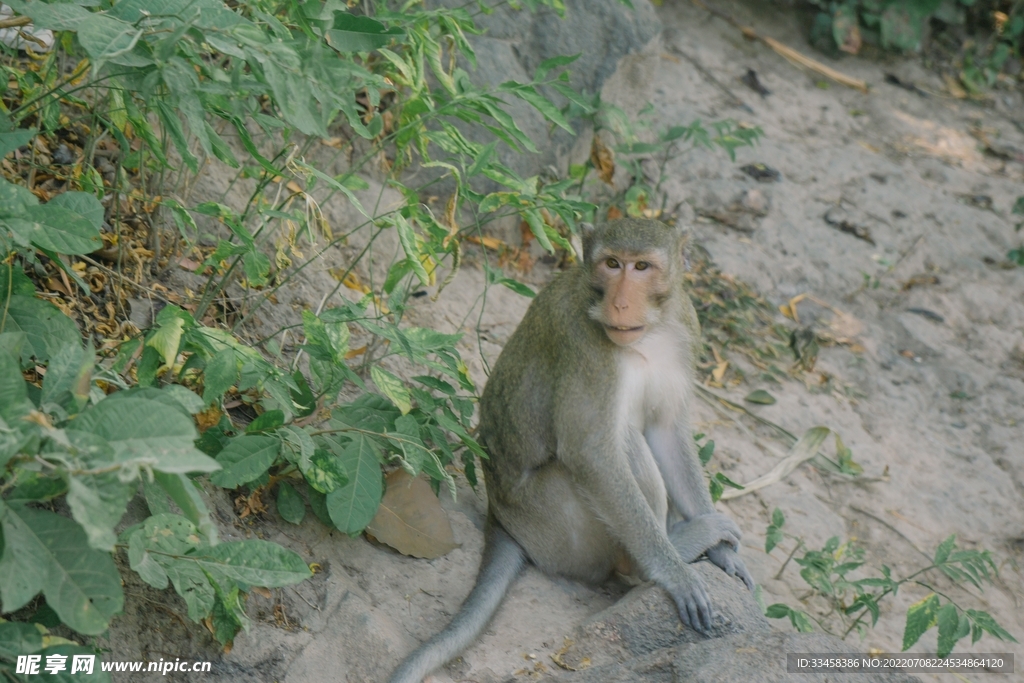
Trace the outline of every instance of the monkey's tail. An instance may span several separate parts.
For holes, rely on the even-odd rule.
[[[425,676],[460,653],[480,635],[497,610],[507,591],[526,563],[525,551],[500,525],[493,517],[489,517],[486,529],[485,548],[476,583],[456,615],[446,628],[422,645],[403,661],[390,679],[390,683],[421,683]]]

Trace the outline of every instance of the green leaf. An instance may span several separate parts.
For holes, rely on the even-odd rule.
[[[45,206],[61,207],[86,219],[98,232],[102,228],[104,216],[104,208],[94,195],[85,192],[73,191],[66,191],[52,198]]]
[[[349,479],[346,471],[336,455],[322,449],[316,449],[310,457],[300,460],[299,468],[310,486],[321,493],[327,494],[348,483]]]
[[[413,475],[418,474],[422,469],[425,462],[431,458],[432,454],[423,444],[420,437],[420,426],[414,417],[410,415],[403,415],[395,420],[396,434],[387,434],[388,438],[401,452],[405,468]]]
[[[18,130],[7,132],[0,132],[0,159],[2,159],[11,152],[29,143],[35,136],[38,132],[32,128],[25,130]]]
[[[412,408],[410,394],[401,379],[376,365],[371,367],[371,378],[377,386],[399,409],[403,415],[408,413]]]
[[[1013,636],[999,625],[989,613],[983,611],[973,610],[966,610],[965,614],[969,618],[972,623],[972,631],[979,629],[986,632],[1003,641],[1012,642],[1018,642]],[[974,636],[973,640],[976,642],[978,638]]]
[[[155,481],[178,506],[191,523],[195,525],[208,540],[211,545],[216,545],[218,538],[218,531],[210,516],[209,512],[193,481],[183,474],[172,474],[157,471],[153,473]],[[155,514],[159,514],[155,511],[151,510]]]
[[[141,528],[133,532],[128,545],[142,545],[143,551],[135,550],[137,563],[145,562],[138,556],[144,552],[163,568],[175,589],[185,600],[189,618],[197,622],[207,616],[214,605],[215,595],[214,589],[203,570],[196,563],[182,558],[201,549],[203,541],[196,528],[189,520],[174,514],[159,514],[146,519]],[[151,570],[148,575],[155,580],[159,578],[156,570]]]
[[[171,473],[211,472],[219,468],[217,463],[194,447],[194,442],[198,435],[192,420],[184,411],[170,410],[162,402],[139,397],[129,399],[104,400],[83,412],[74,422],[75,429],[92,433],[106,440],[114,450],[116,461],[133,460],[159,471]]]
[[[776,403],[776,399],[768,392],[762,389],[750,393],[744,398],[748,402],[764,405],[771,405]]]
[[[698,450],[698,456],[701,462],[702,466],[706,466],[712,457],[715,449],[715,441],[710,439]]]
[[[74,518],[86,532],[91,547],[100,550],[112,551],[116,542],[114,528],[126,512],[127,504],[134,494],[137,486],[131,486],[119,480],[117,473],[112,472],[99,475],[71,476],[68,482],[67,502]]]
[[[84,406],[89,396],[91,373],[94,362],[93,351],[84,349],[75,340],[67,344],[52,358],[43,381],[40,404],[54,403],[61,406],[71,414],[75,414]]]
[[[905,651],[915,644],[924,633],[936,624],[939,607],[939,597],[933,593],[908,607],[905,629],[903,639],[902,650]]]
[[[106,631],[111,617],[122,610],[123,600],[119,574],[109,554],[89,548],[85,532],[74,521],[51,512],[18,506],[8,506],[0,501],[0,527],[3,531],[4,548],[0,563],[0,595],[3,613],[19,609],[41,590],[48,604],[67,626],[85,635],[100,635]]]
[[[794,609],[790,611],[789,617],[793,626],[798,632],[805,633],[810,633],[814,631],[813,623],[808,615],[804,611]]]
[[[290,523],[298,525],[303,521],[306,510],[304,501],[288,481],[281,481],[278,486],[277,507],[279,513],[284,520]]]
[[[210,477],[211,482],[223,488],[232,489],[262,476],[276,460],[280,451],[280,441],[274,437],[245,435],[233,439],[217,456],[217,461],[224,468]]]
[[[15,358],[5,351],[0,350],[0,419],[8,423],[12,423],[30,412],[34,407],[28,397],[25,382],[21,373],[20,365]]]
[[[42,633],[32,624],[16,622],[1,622],[0,627],[0,659],[16,660],[17,656],[35,653],[42,649]]]
[[[267,411],[257,417],[247,426],[245,430],[247,434],[253,434],[265,432],[271,432],[276,430],[284,425],[285,419],[283,411],[274,409]]]
[[[951,535],[942,542],[937,549],[934,559],[934,565],[941,565],[945,563],[949,557],[951,552],[955,549],[956,534]]]
[[[36,25],[41,28],[46,28],[56,31],[77,31],[80,23],[91,14],[86,7],[70,3],[62,3],[48,4],[41,2],[24,2],[18,12],[31,17]],[[89,5],[83,1],[82,5]]]
[[[728,478],[728,477],[720,472],[715,474],[715,479],[722,484],[738,490],[743,490],[744,486],[737,483]]]
[[[420,251],[417,245],[416,235],[412,227],[404,217],[400,214],[395,214],[394,223],[398,233],[400,242],[409,264],[419,280],[424,285],[429,284],[430,278],[423,265],[420,259]]]
[[[562,114],[560,110],[532,86],[519,84],[514,81],[510,81],[501,85],[503,88],[507,88],[511,93],[530,104],[542,114],[548,120],[574,135],[575,131]]]
[[[35,288],[32,282],[21,267],[12,267],[4,263],[0,263],[0,302],[4,302],[12,295],[21,295],[31,297],[35,295]]]
[[[165,589],[170,581],[165,569],[147,551],[144,532],[140,530],[131,534],[128,539],[128,555],[130,567],[148,584],[159,590]]]
[[[159,117],[176,149],[185,163],[194,173],[198,173],[198,161],[191,151],[180,120],[177,113],[162,98],[157,98],[155,102]]]
[[[13,295],[9,299],[6,319],[0,319],[0,327],[6,332],[24,332],[27,342],[23,354],[23,360],[33,356],[38,362],[46,362],[63,348],[69,340],[80,339],[80,334],[75,323],[52,304],[29,296]],[[3,310],[0,306],[0,316]]]
[[[266,284],[271,268],[271,264],[269,259],[266,255],[259,251],[254,250],[244,254],[242,260],[243,270],[248,281],[251,286],[259,287]]]
[[[337,454],[348,477],[348,483],[325,496],[330,517],[336,528],[350,535],[358,534],[366,527],[376,514],[382,495],[382,475],[380,465],[369,439],[363,435],[357,433]],[[336,445],[331,441],[333,451]]]
[[[239,372],[235,352],[232,348],[225,348],[212,357],[207,363],[203,375],[204,386],[203,399],[206,404],[219,400],[230,388],[238,382]]]
[[[368,52],[387,45],[390,41],[404,38],[404,32],[397,28],[388,29],[381,23],[368,17],[353,15],[347,12],[336,11],[332,27],[324,32],[329,45],[340,52]]]
[[[956,606],[951,603],[947,603],[938,612],[937,618],[938,628],[938,635],[937,656],[941,658],[947,656],[953,649],[958,638],[958,634],[960,631],[960,618]]]
[[[772,515],[772,525],[773,525],[779,528],[783,527],[785,523],[785,518],[783,512],[778,508],[774,508]]]
[[[539,81],[544,80],[548,73],[553,70],[566,66],[576,61],[581,56],[581,52],[574,55],[567,55],[553,57],[542,61],[535,71],[534,80]]]
[[[298,554],[275,543],[256,539],[227,542],[193,555],[189,559],[216,578],[224,578],[250,585],[272,588],[295,584],[309,578],[312,574],[305,562]]]
[[[29,207],[21,216],[4,219],[0,218],[0,225],[5,225],[13,233],[15,240],[24,244],[30,243],[35,246],[62,254],[87,254],[102,248],[99,230],[88,218],[52,202],[47,204]]]
[[[98,67],[104,62],[111,61],[119,65],[140,67],[148,65],[152,62],[133,49],[144,32],[128,23],[100,13],[90,13],[90,15],[82,20],[77,27],[79,42]]]

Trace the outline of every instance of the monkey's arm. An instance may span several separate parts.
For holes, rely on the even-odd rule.
[[[663,520],[658,520],[642,491],[628,463],[634,449],[647,448],[640,434],[625,434],[618,437],[612,433],[583,434],[577,425],[574,429],[558,430],[572,435],[559,441],[559,460],[569,469],[581,491],[616,540],[620,542],[648,579],[662,586],[674,600],[683,623],[699,632],[707,632],[711,626],[711,606],[702,579],[688,564],[684,563],[668,538]]]
[[[715,511],[699,460],[693,444],[688,420],[681,420],[681,424],[673,428],[650,428],[644,435],[662,473],[669,499],[689,523],[705,516],[716,516],[720,514]],[[754,583],[752,577],[737,553],[740,535],[737,527],[736,543],[723,541],[706,548],[709,559],[729,575],[739,578],[753,591]],[[696,552],[696,547],[704,541],[704,537],[690,537],[685,552],[695,552],[698,557],[703,551]]]

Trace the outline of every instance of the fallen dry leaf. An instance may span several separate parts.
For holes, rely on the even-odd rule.
[[[596,134],[592,141],[592,146],[590,160],[597,171],[599,177],[606,183],[612,185],[612,178],[615,170],[613,153],[600,139]]]
[[[427,559],[431,559],[444,555],[460,545],[455,542],[450,523],[436,496],[427,482],[421,478],[414,478],[405,471],[398,469],[386,476],[387,489],[376,515],[367,527],[367,533],[379,541],[388,545],[406,555]]]

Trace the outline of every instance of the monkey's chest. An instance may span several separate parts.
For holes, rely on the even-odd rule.
[[[679,340],[668,334],[649,335],[634,347],[623,350],[618,360],[619,404],[619,417],[627,420],[629,426],[642,432],[651,427],[671,425],[685,411],[689,389],[689,372]]]

